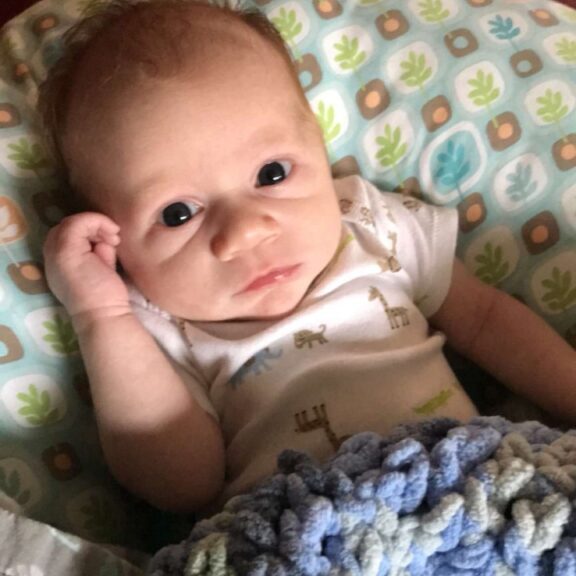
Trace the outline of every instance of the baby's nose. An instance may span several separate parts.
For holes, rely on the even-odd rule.
[[[212,237],[211,246],[213,254],[220,260],[225,262],[233,259],[245,252],[251,250],[264,243],[272,240],[278,236],[279,232],[278,222],[271,215],[259,213],[247,208],[241,210],[237,210],[230,214],[222,221],[217,233]]]

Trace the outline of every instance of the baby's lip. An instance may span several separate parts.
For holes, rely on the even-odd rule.
[[[272,284],[280,283],[292,279],[297,273],[301,266],[301,264],[299,263],[294,265],[280,267],[269,270],[250,281],[250,283],[243,288],[240,293],[244,293],[256,291]]]

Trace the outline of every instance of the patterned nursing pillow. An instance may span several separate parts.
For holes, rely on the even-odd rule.
[[[264,11],[278,27],[292,49],[305,91],[321,124],[335,173],[359,172],[384,188],[421,196],[434,203],[457,206],[460,213],[459,254],[472,272],[525,301],[572,343],[576,340],[576,12],[547,0],[253,0],[248,3]],[[69,318],[47,290],[42,274],[41,245],[47,229],[63,215],[50,192],[59,187],[39,138],[35,108],[38,84],[60,52],[60,36],[95,0],[43,0],[4,27],[0,47],[0,491],[7,495],[1,499],[27,514],[87,538],[122,542],[142,524],[142,511],[109,479],[99,450],[86,380]]]

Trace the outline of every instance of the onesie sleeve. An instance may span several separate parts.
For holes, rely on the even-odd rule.
[[[425,316],[429,317],[437,311],[445,299],[451,283],[458,230],[458,212],[453,208],[434,206],[419,200],[396,193],[382,192],[370,183],[365,182],[367,192],[371,197],[371,202],[375,216],[377,232],[380,236],[389,237],[390,233],[396,234],[395,249],[399,265],[409,275],[413,292],[413,299]]]
[[[129,286],[130,302],[134,313],[145,328],[153,337],[177,373],[182,379],[195,399],[203,409],[217,419],[219,419],[207,392],[207,386],[202,375],[191,360],[187,344],[180,330],[169,315],[148,302],[140,292],[134,286]]]

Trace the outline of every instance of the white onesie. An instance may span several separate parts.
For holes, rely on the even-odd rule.
[[[442,355],[443,335],[430,329],[426,319],[437,310],[445,298],[450,283],[457,231],[457,215],[454,210],[430,206],[399,194],[383,193],[357,176],[335,181],[342,213],[342,239],[336,255],[291,315],[280,320],[201,323],[173,319],[133,291],[133,304],[136,314],[170,357],[200,403],[219,420],[225,438],[227,463],[227,496],[242,491],[274,469],[277,456],[285,447],[305,451],[322,460],[332,454],[344,439],[357,432],[369,430],[384,434],[398,423],[436,416],[449,416],[465,421],[477,413]]]

